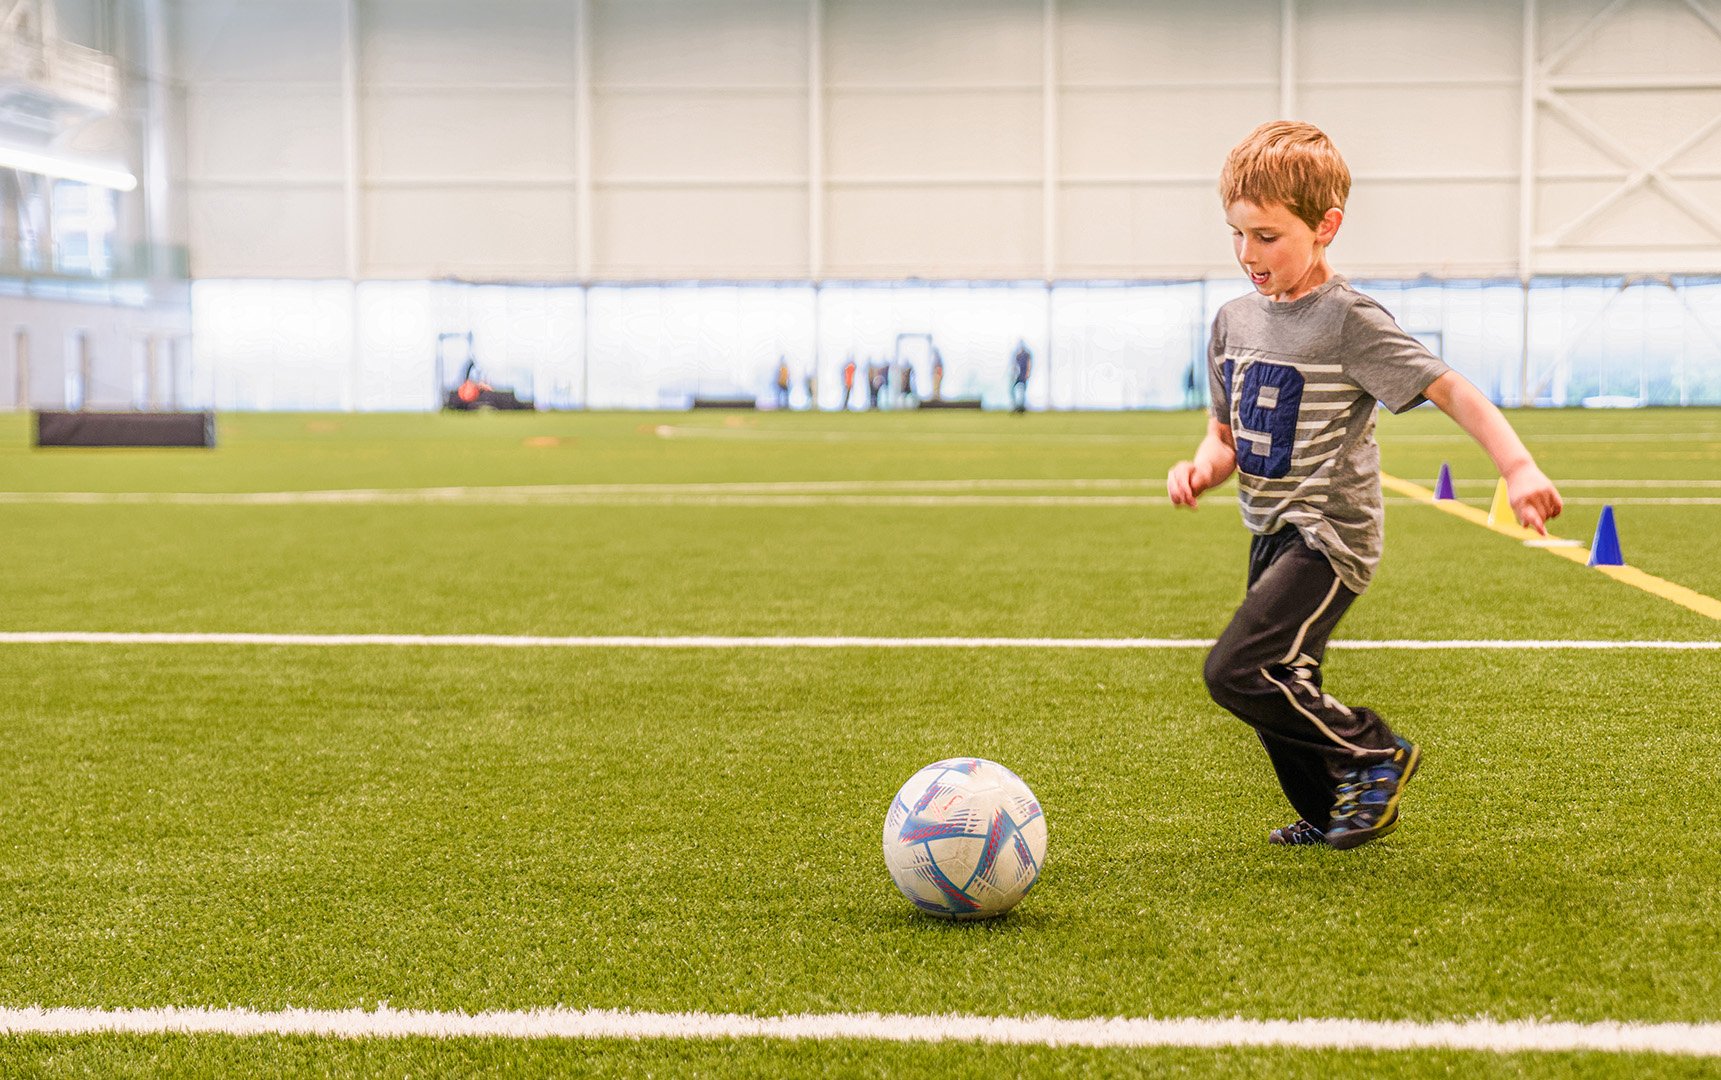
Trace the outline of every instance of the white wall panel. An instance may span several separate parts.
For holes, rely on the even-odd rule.
[[[1061,0],[1059,7],[1058,69],[1066,85],[1096,84],[1200,82],[1206,84],[1242,83],[1279,78],[1279,0],[1204,0],[1200,3],[1161,2],[1147,5],[1138,0]]]
[[[1230,232],[1223,219],[1215,184],[1192,184],[1082,186],[1066,189],[1062,198],[1059,227],[1065,253],[1063,271],[1070,277],[1128,278],[1133,277],[1195,277],[1217,267],[1227,274],[1232,263]]]
[[[1091,89],[1066,85],[1061,89],[1060,156],[1063,178],[1077,180],[1096,177],[1192,177],[1209,191],[1216,190],[1218,166],[1241,135],[1277,115],[1277,89],[1222,88]]]
[[[1499,0],[1298,0],[1296,10],[1298,79],[1306,80],[1456,80],[1486,78],[1516,79],[1520,69],[1522,6]]]
[[[804,189],[792,188],[727,188],[712,190],[643,187],[600,191],[596,200],[595,249],[597,264],[606,276],[622,278],[667,278],[796,277],[804,274],[806,251],[806,197]]]
[[[180,77],[193,85],[214,82],[309,82],[338,86],[341,76],[342,0],[180,0],[173,5],[176,61]]]
[[[1641,188],[1621,198],[1611,212],[1594,220],[1571,234],[1570,241],[1578,245],[1602,244],[1612,247],[1644,248],[1658,246],[1680,247],[1695,244],[1712,246],[1718,242],[1711,232],[1688,214],[1651,191]],[[1572,180],[1544,184],[1540,189],[1539,214],[1549,220],[1564,221],[1574,218],[1618,187],[1617,182],[1606,180]]]
[[[574,102],[570,94],[531,90],[452,87],[447,89],[375,90],[365,96],[364,155],[366,175],[373,180],[468,180],[476,178],[554,178],[568,186],[575,168]]]
[[[1056,235],[1054,276],[1234,274],[1213,187],[1225,151],[1257,123],[1280,115],[1283,76],[1292,111],[1333,133],[1357,177],[1349,226],[1334,260],[1351,273],[1721,270],[1721,126],[1692,141],[1721,111],[1721,37],[1683,0],[1631,0],[1583,35],[1604,0],[1538,0],[1533,90],[1545,96],[1525,125],[1521,1],[1503,0],[1056,0],[1049,25],[1044,0],[815,0],[757,0],[587,0],[583,45],[577,3],[559,0],[171,0],[187,108],[187,175],[194,275],[345,275],[346,176],[356,177],[360,276],[567,279],[706,277],[1044,276],[1047,210]],[[346,143],[342,55],[356,25],[356,154]],[[1530,216],[1518,221],[1524,128],[1532,134]],[[1658,180],[1622,191],[1628,178],[1659,162],[1677,192]],[[1045,146],[1047,59],[1051,60],[1055,145]],[[590,190],[591,235],[576,221]],[[1295,36],[1282,41],[1287,6]]]
[[[795,0],[653,0],[642,2],[597,1],[592,9],[594,223],[592,241],[593,270],[601,277],[793,277],[807,274],[809,7]]]
[[[842,0],[826,7],[826,149],[830,186],[826,199],[826,272],[833,276],[1035,276],[1041,271],[1045,241],[1041,222],[1043,23],[1040,3],[977,3],[964,0],[935,4]],[[887,182],[904,177],[979,180],[975,185]],[[861,180],[888,181],[877,186],[855,184]]]
[[[429,278],[464,276],[533,280],[565,275],[572,261],[574,237],[574,203],[567,191],[557,185],[538,190],[497,189],[494,185],[479,183],[466,186],[441,185],[420,189],[372,189],[365,198],[365,264],[376,277]]]
[[[1714,76],[1721,67],[1721,40],[1704,21],[1679,0],[1637,0],[1613,14],[1596,34],[1575,47],[1559,68],[1564,75],[1633,76],[1647,74]],[[1545,52],[1557,49],[1572,35],[1578,32],[1600,5],[1568,2],[1549,4],[1542,39]],[[1703,5],[1721,19],[1712,2]]]
[[[805,85],[808,69],[807,0],[592,0],[591,18],[596,48],[593,58],[594,77],[599,84],[695,87],[710,85]]]
[[[996,187],[837,188],[828,195],[829,210],[827,266],[831,276],[880,277],[1037,277],[1041,255],[1038,185]]]
[[[362,0],[363,47],[361,65],[366,83],[444,86],[499,85],[559,85],[571,87],[574,79],[574,9],[562,0],[482,0]]]
[[[341,126],[341,99],[337,86],[230,85],[201,88],[187,95],[187,171],[198,179],[330,180],[341,176],[344,160]]]
[[[1721,113],[1721,84],[1712,89],[1680,89],[1658,92],[1648,100],[1642,91],[1568,91],[1561,96],[1570,107],[1639,157],[1653,161],[1675,148],[1704,124]],[[1595,161],[1607,162],[1617,170],[1618,163],[1575,128],[1555,115],[1544,125],[1554,133],[1564,134],[1563,145],[1576,144],[1572,159],[1563,154],[1548,159],[1551,168],[1572,167]],[[1687,153],[1668,163],[1670,167],[1690,167],[1706,159],[1710,164],[1721,160],[1720,130],[1704,141],[1702,154]],[[1713,78],[1721,83],[1721,56],[1717,59]]]
[[[771,176],[804,181],[807,169],[808,108],[803,91],[762,93],[621,93],[601,95],[595,103],[594,138],[594,170],[599,178],[683,178],[691,181]]]
[[[1638,0],[1595,16],[1595,8],[1577,3],[1553,3],[1540,24],[1538,83],[1543,87],[1536,120],[1535,186],[1530,224],[1534,270],[1559,273],[1709,271],[1721,270],[1721,203],[1712,184],[1721,155],[1721,40],[1720,15],[1703,20],[1691,6],[1678,0]]]
[[[215,278],[278,277],[330,278],[342,275],[345,259],[341,192],[331,185],[323,187],[194,188],[189,194],[189,238],[194,276]]]
[[[831,137],[826,159],[833,180],[869,177],[1037,177],[1041,170],[1042,107],[1039,92],[1006,91],[918,94],[912,91],[885,93],[832,93],[827,110],[827,130]]]
[[[1515,255],[1516,188],[1512,185],[1485,183],[1452,183],[1440,184],[1379,182],[1354,188],[1339,238],[1329,251],[1334,267],[1353,276],[1368,274],[1393,277],[1426,275],[1463,277],[1488,276],[1510,266]]]
[[[870,0],[825,0],[825,73],[831,87],[917,85],[936,86],[1038,82],[1042,66],[1042,9],[1039,0]]]
[[[1301,90],[1299,115],[1323,129],[1340,148],[1355,179],[1366,184],[1371,176],[1445,176],[1455,174],[1498,173],[1504,182],[1515,186],[1518,163],[1519,91],[1516,87],[1314,87]],[[1464,124],[1453,124],[1451,117],[1464,117]]]

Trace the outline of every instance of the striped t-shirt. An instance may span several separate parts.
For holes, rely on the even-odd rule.
[[[1381,556],[1384,526],[1378,448],[1373,437],[1376,402],[1398,414],[1422,402],[1425,389],[1449,368],[1401,328],[1381,306],[1336,275],[1307,295],[1282,304],[1253,293],[1224,304],[1215,320],[1208,354],[1213,417],[1231,428],[1235,441],[1240,504],[1245,525],[1256,534],[1273,534],[1287,524],[1297,527],[1311,546],[1325,554],[1341,581],[1357,594],[1365,591]]]

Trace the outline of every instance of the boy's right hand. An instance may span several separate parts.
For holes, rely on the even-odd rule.
[[[1559,515],[1563,508],[1563,502],[1554,484],[1534,463],[1527,463],[1514,470],[1506,477],[1509,503],[1522,526],[1547,536],[1545,522]]]
[[[1168,472],[1167,489],[1171,502],[1176,506],[1184,506],[1192,509],[1196,508],[1199,495],[1211,485],[1209,479],[1194,461],[1185,460],[1177,463]]]

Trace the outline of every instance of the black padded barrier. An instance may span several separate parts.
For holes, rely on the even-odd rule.
[[[212,411],[188,412],[59,412],[39,411],[34,414],[34,445],[38,447],[215,447],[214,415]]]

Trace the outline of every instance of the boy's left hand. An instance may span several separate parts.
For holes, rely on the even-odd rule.
[[[1558,516],[1564,507],[1561,498],[1553,482],[1532,462],[1519,467],[1506,477],[1510,506],[1523,527],[1534,529],[1542,536],[1547,536],[1545,522]]]

